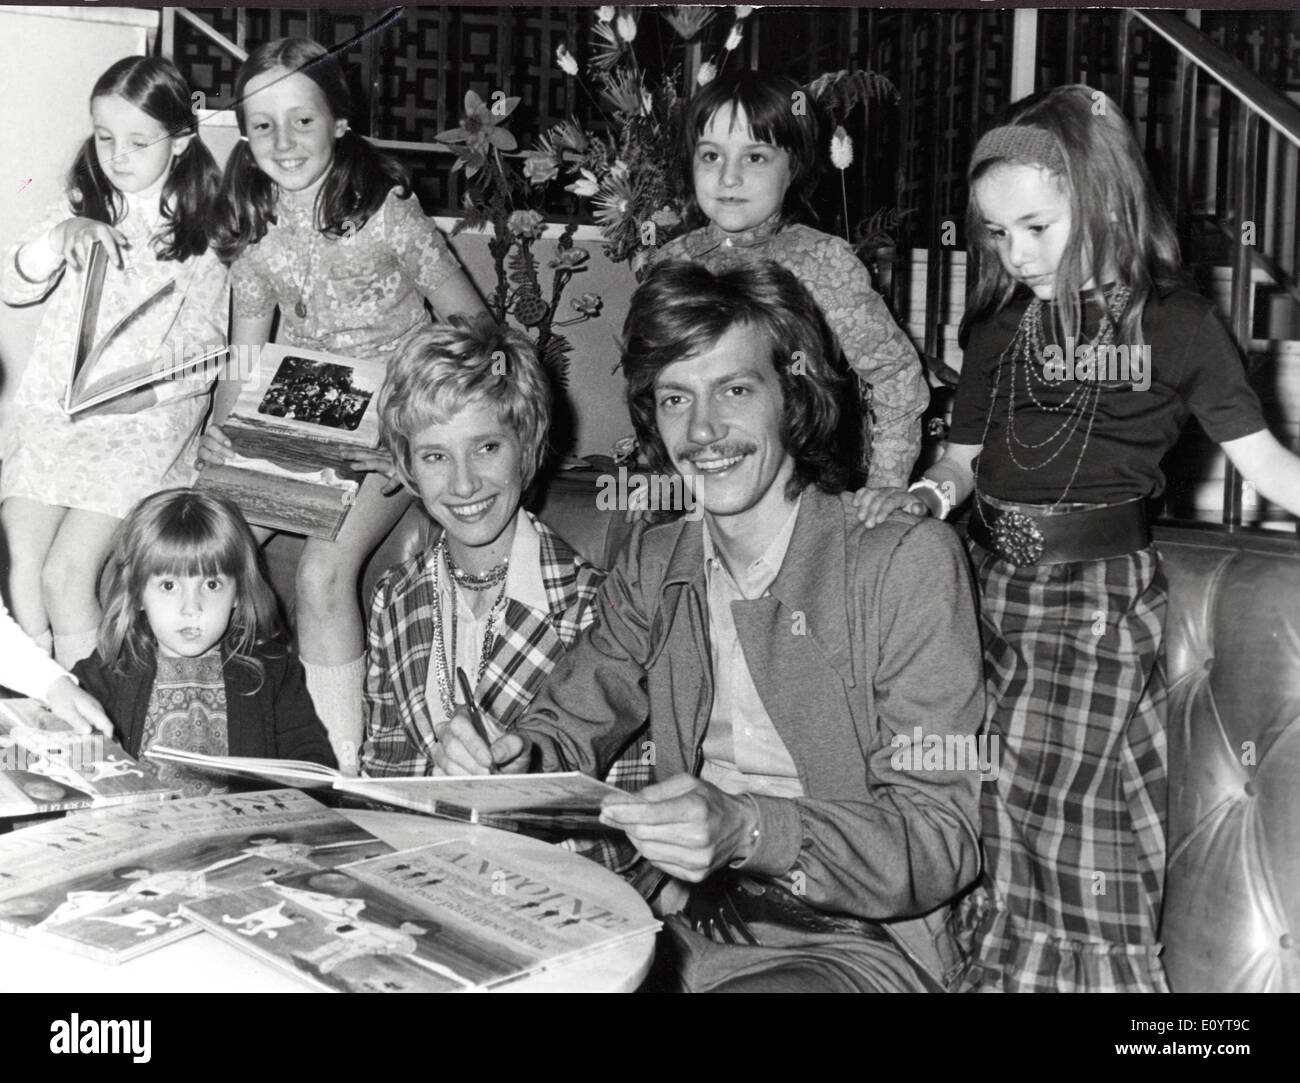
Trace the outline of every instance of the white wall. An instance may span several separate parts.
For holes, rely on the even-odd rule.
[[[118,58],[146,52],[149,37],[159,24],[159,12],[133,9],[0,7],[0,194],[0,252],[13,243],[37,221],[60,191],[79,142],[90,133],[88,95],[96,79]],[[30,349],[42,309],[41,305],[17,309],[0,304],[0,423]]]

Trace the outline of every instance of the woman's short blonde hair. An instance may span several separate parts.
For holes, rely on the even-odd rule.
[[[418,491],[411,473],[410,440],[431,423],[445,421],[471,402],[495,404],[501,420],[515,431],[521,447],[522,486],[526,489],[537,473],[545,451],[551,415],[550,384],[531,339],[484,316],[470,322],[458,316],[420,333],[390,364],[379,398],[380,431],[402,478],[413,491]]]

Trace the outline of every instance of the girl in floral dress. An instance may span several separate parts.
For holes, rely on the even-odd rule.
[[[709,222],[664,246],[657,259],[686,259],[714,270],[771,259],[792,272],[813,296],[870,402],[868,485],[905,486],[920,449],[920,418],[929,402],[929,390],[915,349],[870,283],[869,272],[846,242],[796,221],[817,174],[816,119],[792,107],[801,88],[789,78],[746,71],[712,80],[691,99],[683,124],[684,158],[690,163],[696,208]]]
[[[93,341],[105,344],[95,373],[107,375],[153,359],[161,365],[181,356],[201,357],[226,344],[227,272],[208,247],[204,222],[219,185],[219,169],[196,135],[189,88],[169,60],[131,56],[115,63],[95,82],[89,103],[94,132],[79,149],[66,192],[21,243],[4,254],[0,293],[8,304],[36,303],[53,292],[22,376],[0,449],[0,511],[9,557],[9,589],[14,615],[24,630],[69,667],[93,651],[99,611],[95,588],[113,532],[126,513],[145,495],[192,478],[195,445],[212,383],[202,370],[125,394],[71,418],[61,406],[74,349],[87,260],[94,242],[103,243],[109,258]],[[110,339],[108,330],[170,282],[173,288]]]
[[[319,44],[298,37],[264,43],[242,64],[234,85],[241,139],[226,167],[213,242],[224,259],[232,262],[232,344],[258,346],[267,342],[278,310],[278,342],[345,355],[389,359],[429,322],[425,300],[440,318],[485,312],[482,301],[431,221],[422,212],[400,165],[348,129],[350,98],[341,69]],[[298,643],[311,694],[345,768],[354,766],[361,739],[365,633],[357,590],[361,567],[412,502],[409,493],[385,494],[385,476],[368,475],[336,540],[307,539],[296,575]],[[219,464],[232,452],[229,440],[215,427],[205,437],[202,459]],[[221,418],[239,393],[239,383],[232,378],[218,386],[214,415]],[[357,468],[391,472],[391,460],[372,454],[354,460]]]

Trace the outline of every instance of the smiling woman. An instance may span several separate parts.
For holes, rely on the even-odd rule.
[[[596,616],[596,592],[604,573],[587,563],[545,524],[521,508],[521,499],[536,474],[545,447],[551,404],[547,377],[528,337],[484,319],[474,324],[458,320],[420,335],[392,364],[380,396],[381,430],[400,474],[443,530],[437,544],[387,572],[376,588],[370,612],[368,669],[365,688],[367,721],[360,766],[368,775],[421,775],[430,773],[439,730],[468,705],[457,702],[458,673],[466,674],[479,710],[500,732],[512,728],[554,666]],[[633,790],[649,781],[649,766],[640,763],[639,746],[633,740],[607,779]],[[615,868],[630,859],[631,851],[592,837],[574,841],[574,845]]]

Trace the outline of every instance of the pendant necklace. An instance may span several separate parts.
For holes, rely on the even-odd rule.
[[[444,536],[439,542],[441,561],[434,557],[433,613],[436,630],[434,638],[434,664],[439,696],[447,718],[451,717],[456,708],[454,672],[456,664],[458,609],[456,587],[460,577],[469,574],[456,569],[449,553]],[[478,581],[495,576],[500,588],[489,612],[478,664],[472,683],[477,689],[494,649],[496,621],[504,600],[506,575],[505,566],[501,565],[489,572],[486,577],[472,577]],[[448,569],[451,601],[450,643],[447,642],[447,625],[443,618],[437,569],[443,562]],[[489,589],[492,583],[470,588],[478,590]]]
[[[308,228],[309,236],[307,262],[306,271],[301,283],[295,283],[298,287],[298,297],[293,306],[294,313],[301,320],[305,320],[308,314],[307,295],[312,283],[316,263],[317,247],[319,231],[316,227],[314,203],[309,213],[310,222]],[[297,239],[298,231],[295,226],[291,231],[292,235]]]

